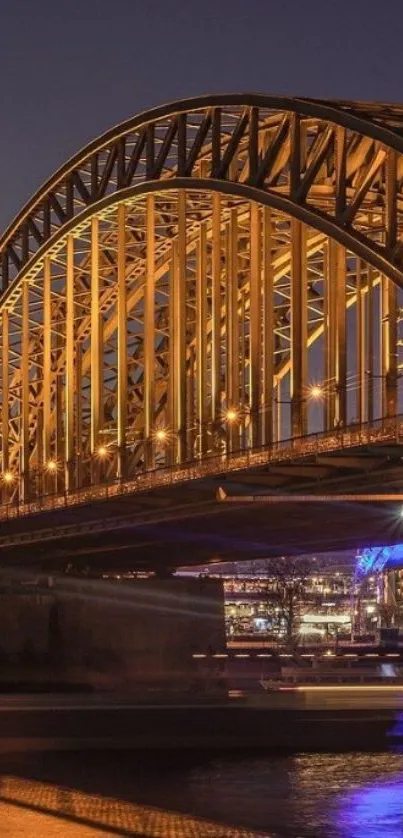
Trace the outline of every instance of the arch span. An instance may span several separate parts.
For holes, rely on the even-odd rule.
[[[333,223],[339,234],[356,236],[358,247],[365,245],[376,257],[384,259],[384,273],[402,284],[401,244],[402,230],[398,213],[403,175],[402,107],[395,105],[365,104],[245,94],[207,96],[176,102],[141,114],[109,131],[86,147],[58,170],[23,209],[0,240],[2,290],[35,255],[37,249],[47,243],[55,229],[62,228],[86,206],[91,206],[107,194],[116,193],[136,183],[176,176],[194,178],[207,177],[224,181],[242,182],[290,201],[297,211],[315,213],[319,223]]]
[[[104,480],[128,480],[140,472],[261,446],[269,451],[274,441],[394,416],[400,408],[399,395],[403,273],[400,261],[400,189],[403,178],[403,146],[401,109],[241,95],[209,97],[178,103],[138,116],[95,141],[69,162],[38,192],[0,240],[3,291],[0,300],[2,362],[0,375],[3,500],[21,502],[55,491],[74,491]]]

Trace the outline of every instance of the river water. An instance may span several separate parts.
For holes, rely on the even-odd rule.
[[[0,798],[17,799],[22,818],[24,809],[39,807],[43,811],[54,811],[55,804],[59,807],[58,816],[68,815],[71,823],[84,821],[102,829],[102,834],[132,835],[138,838],[298,838],[403,838],[403,756],[395,753],[300,754],[285,756],[150,753],[126,754],[65,754],[24,757],[3,764],[3,786],[0,778]]]

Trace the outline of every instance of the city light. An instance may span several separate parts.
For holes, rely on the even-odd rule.
[[[98,456],[101,458],[106,458],[108,453],[107,448],[104,446],[100,446],[98,449]]]
[[[52,472],[53,473],[57,471],[57,462],[54,460],[49,460],[47,463],[46,468],[48,472]]]
[[[233,408],[229,408],[226,413],[225,417],[227,421],[232,422],[236,420],[238,415],[236,410]]]
[[[155,435],[157,440],[161,442],[163,442],[167,440],[168,434],[166,429],[162,428],[161,428],[157,430]]]
[[[3,473],[3,482],[7,484],[8,484],[12,483],[14,479],[13,474],[9,471],[7,471]]]
[[[403,506],[400,511],[400,517],[403,518]]]

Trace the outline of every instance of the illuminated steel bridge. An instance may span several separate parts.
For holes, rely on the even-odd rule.
[[[398,391],[403,365],[403,106],[325,101],[239,94],[208,96],[176,103],[141,114],[109,131],[65,164],[34,196],[0,239],[1,285],[0,310],[1,346],[0,395],[1,403],[2,517],[68,502],[81,502],[108,490],[111,494],[154,486],[204,476],[215,462],[215,474],[256,465],[311,452],[309,434],[323,440],[323,451],[383,440],[399,441],[403,403]]]

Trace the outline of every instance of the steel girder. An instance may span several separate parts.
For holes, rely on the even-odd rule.
[[[100,138],[62,168],[29,203],[1,239],[1,341],[2,463],[4,500],[24,502],[44,493],[68,491],[117,476],[123,480],[137,471],[246,447],[267,446],[285,437],[396,414],[399,407],[401,261],[403,152],[402,109],[252,96],[218,96],[178,103],[141,115]],[[312,381],[321,381],[321,410],[307,404]]]

